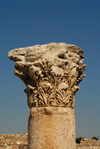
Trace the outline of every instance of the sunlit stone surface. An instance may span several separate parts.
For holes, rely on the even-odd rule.
[[[84,55],[83,50],[78,47],[74,45],[70,45],[65,43],[49,43],[51,44],[39,45],[24,48],[20,48],[12,50],[8,53],[8,57],[12,60],[16,62],[14,74],[17,76],[25,83],[26,87],[25,91],[27,95],[27,102],[30,109],[29,118],[29,149],[35,149],[41,148],[53,149],[51,148],[58,149],[68,149],[75,148],[75,123],[74,112],[73,108],[75,103],[75,94],[79,89],[78,85],[86,75],[82,72],[86,69],[86,65],[83,63],[84,59]],[[47,111],[52,111],[49,113],[45,111]],[[70,145],[74,142],[72,146]],[[57,145],[55,145],[57,141]]]
[[[16,62],[15,69],[15,75],[17,76],[25,83],[26,87],[25,92],[27,93],[28,99],[28,105],[30,108],[35,107],[42,107],[48,106],[46,107],[52,106],[65,107],[69,107],[73,108],[75,101],[75,93],[80,89],[77,86],[79,83],[85,76],[86,75],[81,72],[85,70],[86,66],[83,62],[84,58],[84,54],[82,50],[78,47],[74,45],[69,45],[65,43],[53,43],[49,44],[43,45],[38,45],[30,47],[24,48],[20,48],[12,50],[8,53],[8,57]]]

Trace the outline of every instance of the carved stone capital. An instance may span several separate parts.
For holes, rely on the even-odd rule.
[[[29,108],[36,107],[43,107],[43,106],[47,107],[51,106],[62,107],[68,107],[73,108],[75,101],[75,93],[80,89],[77,86],[82,80],[85,76],[86,75],[81,72],[86,69],[86,65],[84,63],[83,65],[84,55],[83,50],[78,47],[74,45],[70,45],[65,43],[50,43],[52,44],[38,45],[34,46],[25,48],[21,48],[12,50],[8,53],[8,57],[16,62],[14,75],[15,74],[17,76],[25,83],[26,87],[25,91],[27,95],[28,99],[28,104]]]

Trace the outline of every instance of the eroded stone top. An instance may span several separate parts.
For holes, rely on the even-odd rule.
[[[49,43],[51,44],[39,45],[24,48],[20,48],[12,50],[8,53],[8,57],[12,60],[16,62],[14,75],[15,74],[17,76],[25,83],[26,87],[25,92],[27,93],[28,99],[28,105],[31,109],[32,107],[45,106],[56,106],[71,107],[71,109],[74,105],[75,99],[75,93],[80,89],[77,86],[79,83],[85,76],[86,75],[81,72],[86,69],[86,65],[84,64],[83,63],[84,59],[84,55],[83,50],[78,47],[74,45],[70,45],[65,43]]]

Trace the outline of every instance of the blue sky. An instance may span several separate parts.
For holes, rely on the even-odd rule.
[[[95,136],[100,138],[100,1],[98,0],[36,0],[0,0],[0,134],[23,134],[27,133],[28,115],[29,109],[27,105],[27,97],[24,92],[25,86],[23,82],[17,77],[13,75],[14,69],[14,62],[8,59],[7,55],[8,51],[16,48],[23,47],[32,46],[38,44],[45,44],[53,42],[64,42],[70,44],[74,44],[82,48],[85,54],[85,58],[84,62],[87,66],[86,70],[83,72],[87,75],[79,85],[80,89],[76,94],[75,102],[75,106],[76,130],[76,137],[81,137],[90,138]]]

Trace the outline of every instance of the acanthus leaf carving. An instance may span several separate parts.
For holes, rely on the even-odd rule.
[[[11,51],[8,53],[8,57],[16,61],[15,69],[15,75],[17,76],[25,83],[26,87],[25,91],[27,95],[28,99],[28,105],[30,108],[34,107],[49,106],[53,106],[68,107],[72,108],[74,107],[75,99],[75,93],[80,89],[77,86],[82,80],[85,76],[86,75],[81,72],[86,69],[86,65],[84,64],[83,63],[84,54],[82,50],[79,47],[62,43],[56,44],[58,43],[53,43],[52,47],[52,43],[50,44],[39,46],[34,46],[30,48],[23,48],[22,51],[20,49],[20,53],[24,53],[25,54],[21,54],[21,59],[19,60],[18,58],[19,50],[15,50]],[[16,59],[14,58],[17,57]]]

